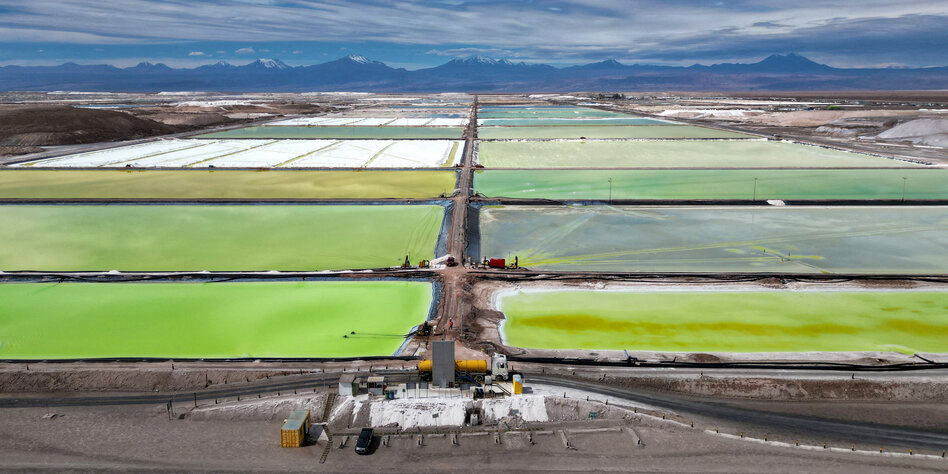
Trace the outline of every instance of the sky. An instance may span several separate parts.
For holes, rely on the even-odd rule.
[[[161,62],[174,67],[192,67],[224,60],[237,65],[261,58],[278,58],[291,65],[317,64],[355,53],[397,67],[416,69],[438,65],[456,57],[481,56],[564,66],[614,59],[627,64],[639,63],[681,65],[757,61],[771,54],[796,53],[835,67],[948,66],[948,1],[910,0],[489,0],[330,0],[0,0],[0,64],[50,65],[68,62],[130,66],[142,61]]]

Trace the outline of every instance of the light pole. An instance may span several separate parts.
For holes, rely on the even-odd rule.
[[[751,200],[756,201],[756,193],[758,178],[756,177],[754,177],[753,199]]]
[[[901,202],[904,202],[905,196],[905,191],[906,187],[907,177],[902,177],[903,181],[902,188]]]
[[[611,177],[608,178],[609,186],[609,204],[611,204],[612,198],[612,186],[613,178]]]

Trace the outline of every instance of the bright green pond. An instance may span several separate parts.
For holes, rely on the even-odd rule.
[[[498,300],[507,318],[504,328],[508,345],[528,348],[694,352],[796,352],[819,351],[895,351],[910,354],[917,352],[946,353],[948,346],[948,292],[889,291],[885,292],[807,291],[604,291],[522,291],[502,297]]]
[[[165,283],[9,283],[0,285],[0,359],[40,359],[138,357],[173,358],[318,357],[388,356],[395,353],[412,327],[426,319],[432,300],[431,283],[386,281],[336,282],[317,282]]]
[[[478,137],[482,139],[553,138],[575,139],[584,138],[640,138],[644,139],[659,138],[756,138],[750,135],[727,131],[694,126],[678,125],[638,125],[634,126],[616,125],[605,125],[603,126],[543,126],[535,127],[527,126],[505,127],[486,127],[478,129]]]
[[[269,270],[308,271],[388,267],[400,264],[406,254],[414,261],[433,258],[444,213],[443,207],[431,205],[1,205],[0,213],[0,270],[73,271],[265,271]]]
[[[640,200],[885,200],[899,200],[903,198],[910,200],[948,200],[948,169],[854,169],[846,170],[830,169],[790,170],[678,170],[478,170],[475,174],[475,191],[486,196],[531,199],[597,200],[619,199]]]

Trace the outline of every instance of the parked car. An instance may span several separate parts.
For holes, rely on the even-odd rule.
[[[372,442],[374,432],[372,428],[363,428],[360,433],[358,440],[355,446],[355,453],[362,455],[369,454],[370,446]]]

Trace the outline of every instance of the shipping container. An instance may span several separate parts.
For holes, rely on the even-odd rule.
[[[310,428],[310,410],[293,410],[288,418],[285,420],[281,430],[281,447],[300,447],[308,436]]]

